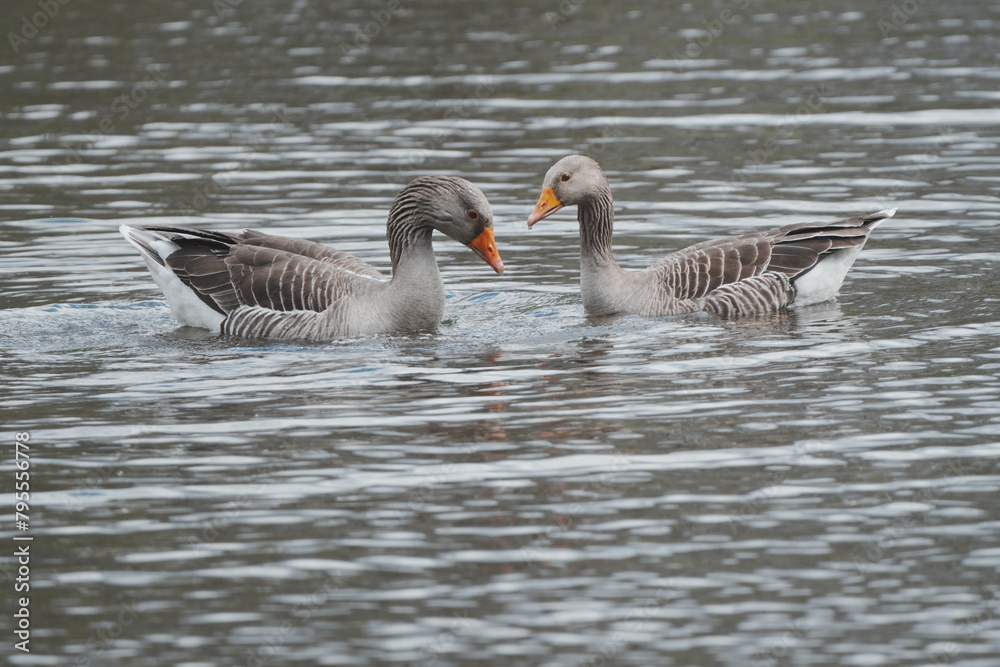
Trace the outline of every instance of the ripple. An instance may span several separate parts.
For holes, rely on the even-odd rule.
[[[995,24],[989,4],[978,0],[936,11],[924,6],[885,39],[863,39],[892,8],[744,9],[731,24],[692,5],[478,5],[473,13],[434,1],[414,9],[293,3],[262,20],[249,5],[192,9],[162,3],[118,26],[93,11],[56,16],[0,70],[9,93],[2,109],[9,146],[0,153],[2,227],[0,342],[4,422],[31,435],[31,543],[46,563],[33,571],[32,627],[48,648],[25,662],[164,664],[780,664],[994,664],[998,650],[986,618],[996,610],[1000,389],[994,241],[998,207]],[[456,243],[435,242],[448,298],[438,332],[310,345],[229,340],[177,325],[139,258],[115,231],[121,223],[269,229],[326,242],[386,269],[385,214],[402,185],[426,172],[462,175],[481,185],[492,202],[508,272],[496,277]],[[644,268],[671,250],[707,239],[892,207],[900,213],[867,244],[836,302],[760,318],[590,318],[580,301],[578,231],[568,210],[528,233],[523,222],[551,163],[578,151],[601,160],[617,203],[616,258],[628,268]],[[122,119],[117,99],[148,63],[168,76]],[[343,49],[370,20],[381,26],[364,50]]]

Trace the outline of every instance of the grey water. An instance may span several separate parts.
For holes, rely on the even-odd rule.
[[[0,378],[4,455],[0,649],[11,665],[632,665],[952,665],[990,667],[1000,664],[1000,127],[1000,5],[986,0],[828,3],[768,0],[469,2],[254,0],[136,2],[7,2],[0,14]],[[385,215],[394,194],[413,177],[430,173],[458,174],[480,185],[493,204],[506,274],[498,277],[466,249],[441,236],[435,243],[449,300],[438,332],[307,345],[228,339],[177,325],[136,252],[116,232],[120,224],[164,223],[228,230],[252,227],[329,243],[386,270]],[[635,269],[696,241],[807,220],[834,219],[896,207],[861,254],[837,301],[760,318],[587,318],[579,302],[577,223],[566,210],[528,230],[524,222],[552,162],[575,151],[595,156],[608,173],[617,203],[616,256]],[[30,529],[14,524],[15,433],[30,433]],[[30,596],[30,653],[18,649],[17,597]],[[16,547],[30,544],[30,592],[17,592]]]

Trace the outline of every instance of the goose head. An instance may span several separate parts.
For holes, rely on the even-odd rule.
[[[493,228],[493,213],[488,200],[479,188],[463,178],[436,175],[420,177],[412,181],[397,198],[394,208],[404,215],[419,216],[428,225],[468,247],[499,274],[503,273],[505,268],[496,245]]]
[[[537,203],[526,221],[529,227],[566,206],[585,204],[609,187],[606,176],[596,161],[583,155],[572,155],[561,159],[548,170],[543,181],[542,191]]]

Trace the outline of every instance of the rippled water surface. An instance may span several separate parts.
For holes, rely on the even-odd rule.
[[[3,524],[3,660],[20,665],[956,665],[1000,665],[1000,315],[997,229],[1000,222],[1000,7],[991,1],[839,3],[718,0],[711,2],[312,2],[307,0],[133,3],[75,0],[40,20],[35,1],[4,5],[0,113],[0,348],[7,491],[14,485],[14,432],[30,432],[30,530]],[[252,226],[333,244],[385,269],[384,216],[396,191],[426,172],[462,175],[481,186],[493,203],[507,274],[497,277],[467,250],[441,236],[435,245],[450,298],[438,333],[303,345],[227,339],[177,326],[136,252],[115,231],[120,223],[163,223],[230,229]],[[569,210],[527,231],[524,221],[550,164],[573,151],[597,157],[609,175],[617,202],[616,253],[623,266],[642,267],[676,248],[711,237],[898,207],[865,248],[837,301],[778,315],[729,321],[705,317],[592,319],[579,305],[577,227]],[[14,620],[17,537],[30,536],[30,654],[15,649]]]

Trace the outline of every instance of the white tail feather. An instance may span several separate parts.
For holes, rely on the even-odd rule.
[[[810,305],[827,301],[836,297],[850,269],[867,241],[867,237],[865,241],[853,247],[833,252],[826,256],[811,270],[794,281],[796,295],[791,307]],[[872,220],[867,225],[872,230],[887,219],[893,216],[896,212],[895,208],[880,211],[870,215],[862,216],[863,220]]]
[[[210,307],[191,289],[180,280],[165,262],[169,256],[180,247],[168,238],[156,232],[123,225],[118,228],[122,234],[142,255],[154,280],[163,293],[174,316],[182,323],[186,325],[218,331],[225,316]]]

